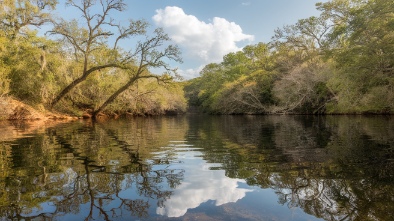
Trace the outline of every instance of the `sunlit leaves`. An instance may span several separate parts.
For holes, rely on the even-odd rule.
[[[6,35],[13,39],[15,39],[20,34],[24,35],[29,30],[29,26],[39,27],[44,24],[50,22],[50,11],[54,9],[57,3],[57,0],[2,0],[0,8],[0,29],[6,33]]]
[[[225,84],[219,91],[215,93],[216,102],[214,103],[213,107],[217,112],[225,114],[241,114],[245,113],[256,114],[268,113],[271,112],[271,106],[274,102],[272,94],[272,91],[274,76],[267,72],[261,70],[252,73],[249,75],[244,75],[240,77],[236,80]]]
[[[391,1],[378,0],[374,1],[350,1],[350,4],[322,4],[321,8],[324,14],[335,15],[339,15],[332,18],[334,22],[341,23],[341,30],[334,28],[332,34],[333,39],[341,39],[342,44],[338,44],[338,48],[333,48],[332,57],[336,60],[339,72],[337,76],[329,81],[334,87],[336,92],[342,99],[338,100],[338,109],[334,108],[330,111],[349,112],[373,112],[381,113],[392,112],[393,108],[393,78],[394,68],[393,57],[394,59],[393,47],[394,37],[392,25],[394,21],[394,3]],[[386,91],[385,99],[378,99],[383,102],[376,102],[377,97],[383,95],[382,91]],[[349,7],[347,11],[343,10],[344,7]]]
[[[262,44],[247,46],[241,51],[225,55],[221,64],[215,64],[220,68],[212,69],[215,65],[209,64],[201,73],[201,77],[193,81],[186,88],[193,104],[201,104],[207,111],[233,113],[225,108],[226,104],[238,113],[249,113],[240,111],[247,100],[242,94],[252,87],[261,87],[263,91],[271,87],[270,93],[273,98],[270,108],[263,108],[254,114],[262,111],[274,112],[319,114],[324,113],[393,113],[393,101],[394,41],[394,5],[393,1],[377,0],[371,1],[355,0],[334,0],[317,4],[317,9],[321,11],[320,15],[298,20],[297,23],[277,29],[269,45]],[[255,71],[269,74],[272,78],[271,85],[256,86],[260,84],[250,77]],[[251,102],[255,105],[259,105],[261,99]],[[387,94],[384,99],[377,99],[383,95],[385,90]],[[245,84],[244,79],[250,79],[250,84]],[[234,105],[233,99],[239,100],[238,105]]]
[[[134,61],[134,55],[129,53],[124,53],[118,46],[119,42],[130,38],[136,35],[144,34],[147,24],[145,21],[136,21],[130,20],[129,26],[122,26],[113,19],[112,13],[120,12],[124,10],[125,5],[122,0],[105,1],[101,1],[96,5],[94,0],[87,0],[80,2],[69,0],[67,4],[80,13],[82,17],[81,22],[76,20],[66,21],[62,19],[55,23],[55,28],[49,33],[60,36],[67,42],[72,50],[76,62],[81,63],[83,67],[78,78],[77,78],[60,91],[56,97],[51,101],[51,108],[56,104],[75,87],[82,82],[86,80],[89,75],[96,71],[111,68],[127,69]],[[106,55],[111,55],[106,62],[99,64],[95,63],[95,52],[106,47],[112,48],[113,52]],[[108,40],[109,36],[115,39],[112,47],[109,45]],[[100,13],[95,13],[96,9]]]

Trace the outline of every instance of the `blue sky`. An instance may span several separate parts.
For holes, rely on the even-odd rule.
[[[166,32],[172,39],[182,50],[183,64],[173,64],[179,67],[179,73],[187,79],[199,76],[199,71],[207,64],[214,62],[221,62],[223,55],[234,52],[249,44],[256,44],[259,42],[269,42],[276,28],[295,23],[300,19],[320,14],[315,8],[315,3],[328,0],[124,0],[128,6],[126,11],[119,13],[113,14],[113,17],[119,20],[127,21],[127,19],[144,19],[153,25],[151,27],[163,27]],[[65,16],[70,17],[74,16],[71,11],[64,7],[64,0],[61,0],[58,9],[59,16]]]

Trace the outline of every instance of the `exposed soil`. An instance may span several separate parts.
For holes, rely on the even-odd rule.
[[[27,134],[41,132],[46,128],[63,123],[64,123],[79,119],[75,117],[71,117],[66,115],[53,113],[45,110],[44,111],[40,111],[28,105],[14,99],[7,97],[0,97],[0,141],[4,141],[11,140],[21,137],[25,136]]]
[[[34,108],[28,105],[14,99],[7,97],[0,97],[0,120],[38,120],[42,121],[53,120],[72,120],[77,118],[65,115],[53,113],[45,110],[41,111],[37,110]]]

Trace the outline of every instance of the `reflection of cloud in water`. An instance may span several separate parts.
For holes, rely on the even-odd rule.
[[[198,207],[202,203],[212,200],[216,201],[216,206],[236,201],[243,198],[246,194],[246,192],[250,192],[252,190],[238,188],[238,182],[244,182],[243,180],[237,179],[232,179],[225,176],[225,172],[221,170],[209,170],[208,166],[213,166],[200,159],[186,157],[189,165],[184,165],[186,170],[184,182],[180,185],[174,191],[170,199],[167,200],[162,208],[157,208],[156,212],[160,215],[165,215],[169,217],[176,217],[183,216],[187,211],[189,209]],[[192,163],[189,161],[195,161]]]

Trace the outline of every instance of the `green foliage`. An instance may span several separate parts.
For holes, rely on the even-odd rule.
[[[45,100],[49,99],[56,87],[53,80],[53,76],[57,69],[58,65],[53,65],[53,58],[57,56],[57,47],[54,42],[46,38],[37,36],[37,32],[30,28],[35,26],[38,27],[48,22],[50,18],[50,12],[56,6],[57,2],[52,0],[40,1],[7,0],[2,2],[0,13],[0,43],[3,45],[0,49],[0,67],[1,71],[0,81],[2,86],[1,93],[3,94],[9,92],[9,94],[19,99],[27,102],[33,104],[45,103]]]
[[[363,3],[356,1],[352,1],[343,23],[339,29],[334,29],[331,36],[333,40],[341,39],[341,43],[337,48],[333,48],[331,53],[338,67],[338,74],[334,78],[330,80],[335,92],[340,99],[337,100],[337,108],[333,104],[331,112],[380,113],[393,113],[393,101],[394,46],[392,43],[394,39],[393,25],[394,21],[394,3],[391,1],[377,0]],[[324,13],[329,14],[339,13],[340,9],[329,4],[323,5]]]
[[[190,80],[189,80],[184,83],[184,93],[187,100],[188,105],[191,106],[201,106],[201,102],[199,98],[200,89],[202,86],[199,78],[195,78]]]
[[[135,115],[154,115],[170,113],[182,113],[186,111],[186,102],[183,91],[183,85],[172,81],[164,84],[162,83],[158,84],[156,79],[141,79],[131,86],[117,97],[103,112],[109,115],[120,115],[125,113]],[[75,115],[82,115],[84,112],[91,113],[99,107],[109,96],[117,91],[129,78],[129,74],[124,71],[107,71],[98,72],[92,75],[85,81],[79,85],[72,91],[59,103],[58,108],[63,112]]]
[[[6,38],[0,35],[0,97],[8,93],[9,91],[9,83],[10,85],[9,72],[10,70],[9,66],[5,65],[4,61],[5,55],[5,45],[7,45],[7,41],[8,42]]]
[[[8,95],[36,106],[51,106],[60,101],[57,110],[79,115],[86,111],[114,113],[159,114],[173,111],[184,112],[186,99],[190,106],[200,106],[206,112],[221,114],[304,113],[311,114],[333,113],[394,113],[394,2],[383,0],[333,0],[315,5],[322,14],[300,20],[294,24],[285,26],[276,30],[271,42],[245,46],[243,50],[225,55],[221,63],[205,65],[199,77],[178,85],[168,74],[156,75],[149,72],[149,68],[162,68],[175,73],[164,60],[181,61],[178,48],[172,45],[164,46],[170,38],[159,28],[150,37],[146,32],[148,24],[142,20],[131,20],[127,26],[121,26],[110,17],[111,13],[124,11],[125,3],[120,0],[105,2],[101,5],[92,5],[93,0],[86,0],[81,3],[67,0],[67,5],[82,14],[83,21],[57,19],[50,33],[62,37],[56,40],[41,36],[34,29],[48,23],[57,4],[56,0],[2,0],[0,10],[0,96]],[[139,42],[135,47],[135,51],[127,51],[120,47],[122,42],[137,35],[145,37],[146,41]],[[90,20],[91,8],[96,6],[103,8],[102,20]]]
[[[62,56],[58,52],[59,48],[55,42],[43,38],[37,37],[35,32],[30,32],[27,39],[22,39],[8,48],[8,53],[4,57],[4,62],[9,68],[10,89],[10,93],[17,98],[21,100],[26,101],[31,104],[45,103],[52,98],[57,89],[55,78],[61,65]]]
[[[0,28],[10,39],[15,40],[22,35],[22,36],[28,34],[29,30],[29,26],[33,26],[38,27],[50,21],[50,15],[51,11],[55,9],[57,2],[56,0],[2,0],[0,8]]]
[[[130,20],[128,26],[121,26],[110,14],[124,11],[126,4],[121,0],[105,1],[98,5],[100,13],[94,15],[95,5],[95,0],[85,0],[81,2],[70,0],[65,4],[77,11],[81,16],[80,20],[75,19],[68,21],[61,19],[55,22],[54,28],[49,32],[54,35],[60,36],[71,52],[74,62],[79,64],[82,68],[76,78],[64,87],[50,103],[51,108],[53,107],[72,90],[78,85],[83,82],[93,73],[101,70],[118,68],[119,69],[132,69],[134,63],[137,59],[135,57],[136,52],[122,53],[123,49],[119,47],[119,43],[136,35],[145,34],[148,23],[140,19],[136,21]],[[110,46],[109,40],[110,36],[114,41]],[[138,46],[137,52],[142,52]],[[104,56],[98,52],[104,52]]]
[[[125,5],[122,0],[110,1],[97,5],[91,0],[79,1],[67,1],[67,5],[81,14],[83,19],[79,21],[75,20],[66,21],[60,18],[56,20],[51,18],[51,12],[56,8],[57,0],[37,0],[32,1],[16,0],[5,0],[0,2],[0,96],[8,94],[17,99],[38,107],[52,106],[62,99],[61,105],[57,106],[57,110],[75,115],[81,115],[84,111],[102,110],[116,98],[113,94],[123,91],[125,87],[125,82],[132,84],[141,78],[139,91],[147,90],[151,93],[161,92],[161,96],[149,97],[158,101],[150,101],[154,106],[134,99],[134,94],[126,97],[123,104],[112,105],[108,111],[110,113],[119,113],[128,111],[143,114],[145,110],[152,113],[164,113],[168,111],[182,112],[186,109],[182,91],[177,87],[158,86],[153,90],[150,85],[158,82],[152,81],[146,85],[144,78],[153,77],[163,82],[171,81],[167,75],[159,76],[149,74],[148,67],[163,68],[172,72],[169,66],[162,59],[180,61],[179,51],[176,46],[170,45],[162,51],[157,50],[170,38],[160,29],[155,30],[153,37],[145,36],[148,23],[142,20],[130,20],[128,26],[122,26],[114,21],[109,15],[114,11],[124,11]],[[120,47],[122,41],[136,35],[143,35],[147,40],[136,45],[135,51],[126,51]],[[34,28],[38,28],[50,21],[53,25],[53,29],[49,31],[51,38],[39,36]],[[131,100],[137,102],[139,106],[147,106],[139,110],[127,107]],[[93,7],[103,7],[101,16],[91,14]],[[134,66],[137,61],[143,66],[138,67]],[[53,41],[54,35],[62,37]],[[101,19],[91,19],[90,15],[96,17]]]
[[[259,44],[247,46],[241,51],[234,53],[227,54],[223,59],[223,63],[217,64],[213,63],[206,66],[201,72],[201,77],[189,81],[185,87],[185,93],[188,99],[189,105],[198,105],[202,107],[204,111],[212,113],[227,114],[254,113],[264,113],[269,112],[268,104],[274,103],[271,92],[273,84],[274,74],[270,71],[273,67],[268,45],[259,42]]]
[[[287,25],[276,30],[271,42],[267,45],[261,43],[246,47],[241,51],[225,55],[221,64],[208,64],[201,73],[201,77],[190,81],[185,88],[189,104],[202,106],[204,110],[209,112],[230,114],[237,113],[297,113],[310,114],[333,113],[393,113],[394,81],[394,1],[372,0],[367,1],[353,0],[348,1],[338,0],[333,0],[323,3],[317,3],[317,7],[321,12],[320,16],[301,19],[294,25]],[[252,101],[247,95],[257,98]]]
[[[183,95],[182,86],[175,82],[164,84],[157,84],[156,79],[142,79],[125,91],[118,97],[106,108],[105,112],[110,114],[117,113],[126,113],[134,115],[156,115],[170,113],[182,113],[186,111],[186,101]]]
[[[241,114],[245,113],[254,114],[258,114],[270,112],[270,107],[274,102],[272,94],[273,79],[273,75],[268,72],[266,74],[262,71],[257,71],[247,76],[244,75],[232,82],[225,84],[225,86],[215,94],[216,96],[215,102],[213,106],[215,112],[226,114]]]
[[[313,114],[324,113],[326,102],[331,99],[332,95],[326,85],[326,81],[329,76],[327,76],[330,72],[330,67],[325,63],[320,60],[313,60],[315,61],[310,61],[299,64],[291,68],[289,73],[285,74],[275,82],[275,85],[273,90],[276,98],[278,99],[278,103],[275,109],[280,112],[301,113]]]

